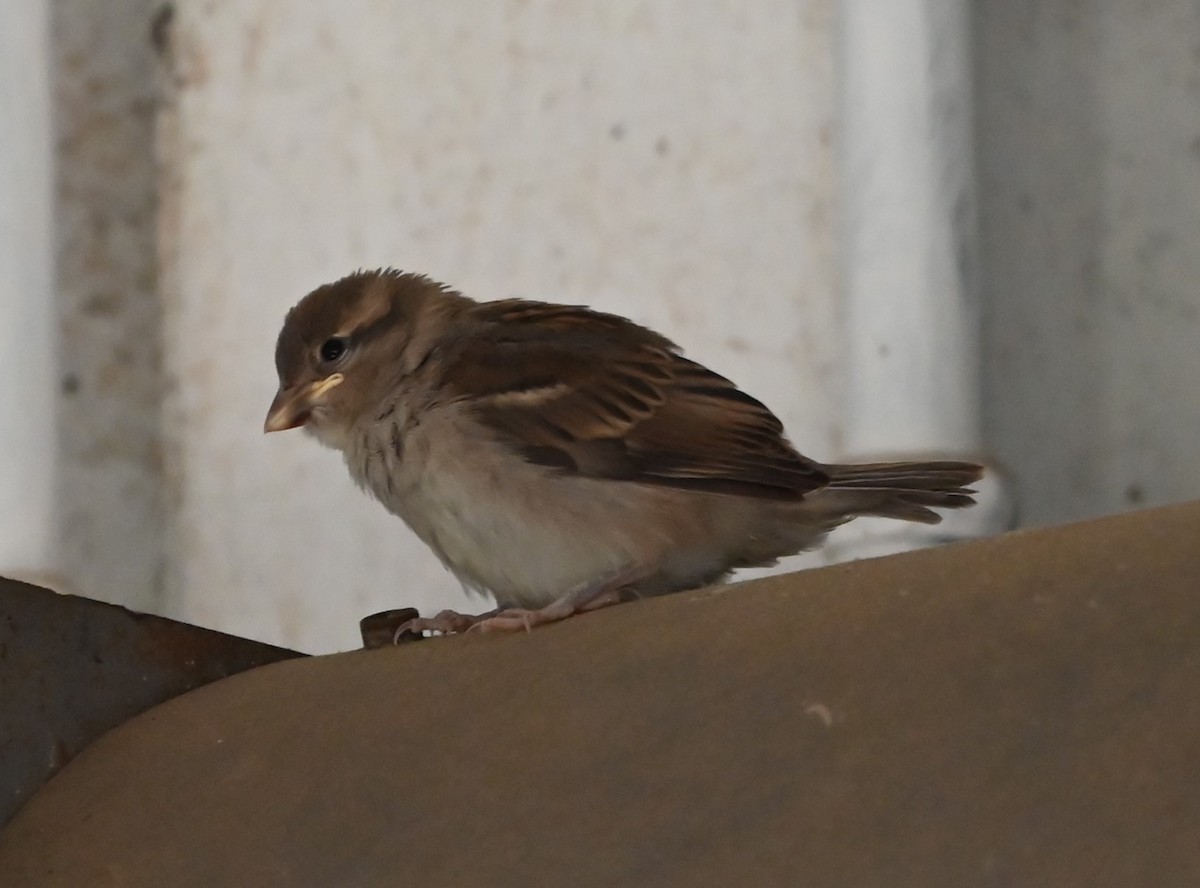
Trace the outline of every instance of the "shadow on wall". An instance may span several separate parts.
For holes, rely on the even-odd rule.
[[[986,0],[975,7],[975,75],[984,283],[985,434],[994,454],[1013,471],[1024,524],[1052,523],[1196,497],[1194,442],[1200,437],[1200,404],[1191,393],[1200,370],[1195,342],[1200,334],[1200,258],[1193,246],[1200,234],[1200,168],[1194,110],[1200,88],[1200,55],[1193,51],[1200,11],[1186,4],[1096,5],[1063,0]]]
[[[50,3],[54,59],[53,88],[57,178],[55,215],[57,288],[61,336],[60,358],[58,508],[61,539],[60,568],[74,591],[149,611],[161,610],[163,541],[165,518],[162,436],[162,305],[158,292],[156,251],[155,64],[151,33],[159,3],[144,0],[116,4]]]
[[[977,5],[975,60],[984,301],[985,435],[997,456],[1012,469],[1024,523],[1042,524],[1108,511],[1103,490],[1106,381],[1096,329],[1103,206],[1103,138],[1098,91],[1098,28],[1068,21],[1063,9],[1076,3],[993,2]]]

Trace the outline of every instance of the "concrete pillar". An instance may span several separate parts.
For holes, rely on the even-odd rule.
[[[966,0],[844,0],[840,25],[843,132],[844,269],[847,341],[844,457],[849,461],[951,455],[979,458],[982,454],[979,355],[979,300],[976,282],[976,216],[972,161],[969,4]],[[1000,495],[992,476],[982,506],[954,516],[938,527],[860,520],[840,534],[830,555],[837,559],[925,546],[949,537],[984,535],[1003,528],[1006,509],[991,501]]]

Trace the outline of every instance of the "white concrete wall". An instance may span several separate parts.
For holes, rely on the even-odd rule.
[[[0,6],[0,570],[10,576],[52,579],[57,572],[55,507],[56,485],[56,434],[54,408],[57,335],[52,298],[54,279],[52,211],[53,154],[49,95],[50,55],[49,12],[46,3],[27,0]]]
[[[484,5],[352,3],[285,4],[276,0],[178,5],[158,81],[151,74],[151,3],[54,0],[64,375],[60,430],[64,560],[76,588],[232,631],[319,651],[356,644],[354,619],[384,606],[457,604],[455,584],[397,522],[352,488],[337,457],[298,435],[262,437],[261,418],[274,386],[271,352],[283,311],[312,286],[360,265],[395,264],[429,271],[482,298],[518,295],[588,302],[658,326],[762,397],[784,417],[799,447],[819,458],[843,452],[838,396],[843,380],[839,276],[835,0],[704,4],[531,1]],[[985,443],[1011,470],[1026,523],[1046,523],[1200,495],[1195,461],[1200,430],[1197,236],[1200,232],[1200,57],[1193,51],[1200,13],[1186,0],[1134,5],[1107,0],[978,0],[973,5],[982,250]],[[147,131],[159,100],[161,173],[154,173]]]

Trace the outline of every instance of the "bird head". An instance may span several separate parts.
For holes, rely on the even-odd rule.
[[[363,417],[380,408],[429,353],[456,313],[472,301],[425,276],[390,269],[355,273],[310,292],[288,313],[277,342],[275,359],[280,385],[266,416],[265,433],[303,427],[330,446],[340,447],[346,433]]]

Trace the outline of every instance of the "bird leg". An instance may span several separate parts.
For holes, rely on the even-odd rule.
[[[511,608],[501,609],[489,615],[484,615],[467,630],[483,633],[495,632],[530,631],[535,627],[563,620],[574,615],[606,607],[620,602],[622,590],[643,575],[641,571],[625,570],[597,581],[580,585],[570,590],[551,603],[539,609]]]
[[[570,590],[541,609],[499,608],[476,615],[462,614],[452,610],[444,610],[431,618],[415,618],[402,623],[393,634],[393,642],[397,643],[403,634],[431,631],[443,634],[459,634],[471,631],[483,633],[495,632],[530,631],[535,627],[563,620],[571,616],[619,603],[622,590],[645,575],[645,571],[637,571],[630,569],[611,574],[598,581],[583,584]]]

